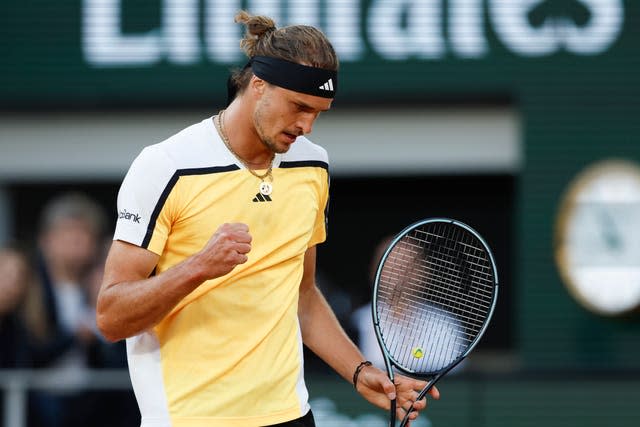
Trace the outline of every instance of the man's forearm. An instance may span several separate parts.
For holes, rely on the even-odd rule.
[[[178,265],[160,275],[134,281],[117,283],[111,286],[106,286],[101,292],[97,310],[97,321],[102,334],[111,341],[115,341],[136,335],[154,326],[163,318],[190,292],[202,282],[201,278],[192,276],[186,265]]]
[[[346,334],[324,297],[316,286],[311,286],[301,294],[299,310],[303,341],[310,349],[345,379],[350,382],[354,371],[357,366],[363,359],[362,354]]]

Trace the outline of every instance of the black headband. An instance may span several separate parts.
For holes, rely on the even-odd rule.
[[[337,90],[337,71],[308,66],[303,65],[278,58],[262,56],[254,56],[249,61],[244,68],[251,67],[254,74],[258,77],[274,85],[287,89],[306,94],[327,98],[334,98]],[[232,101],[237,91],[230,79],[228,82],[228,104]]]

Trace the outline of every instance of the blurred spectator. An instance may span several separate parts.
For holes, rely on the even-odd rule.
[[[46,332],[33,331],[32,359],[35,367],[53,368],[62,372],[67,380],[72,381],[76,387],[82,387],[87,381],[86,370],[89,366],[88,351],[98,341],[94,317],[88,301],[88,290],[85,281],[90,270],[96,261],[105,226],[104,213],[98,205],[82,194],[70,193],[56,198],[47,205],[42,213],[37,244],[37,272],[41,286],[40,303],[46,323]],[[32,393],[30,425],[34,426],[53,427],[66,427],[85,426],[90,424],[91,408],[86,399],[86,394],[80,391],[58,392],[37,392]]]
[[[27,342],[21,316],[21,310],[27,291],[30,271],[26,256],[17,248],[10,246],[0,247],[0,369],[21,368],[25,367],[28,362]],[[0,399],[0,420],[4,420],[4,400]]]
[[[28,341],[23,321],[25,300],[33,278],[27,257],[23,251],[14,246],[0,247],[0,369],[13,368],[23,368],[29,365]]]

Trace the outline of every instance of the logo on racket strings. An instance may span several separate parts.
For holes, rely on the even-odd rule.
[[[414,358],[419,359],[423,358],[424,356],[424,349],[421,347],[414,347],[411,352]]]

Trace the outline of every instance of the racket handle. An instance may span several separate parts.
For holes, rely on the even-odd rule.
[[[426,395],[431,389],[435,384],[435,382],[441,377],[439,376],[438,376],[427,385],[419,394],[416,400],[416,402],[420,400],[426,396]],[[399,427],[405,427],[409,421],[409,415],[415,410],[412,405],[411,407],[407,413],[404,417]],[[395,421],[395,416],[394,418],[394,423]],[[395,406],[395,401],[394,404]]]
[[[406,425],[409,421],[409,415],[413,410],[413,408],[410,409],[410,410],[405,416],[400,424],[400,427],[405,427]]]
[[[392,399],[391,401],[390,414],[390,420],[389,427],[395,427],[396,421],[396,399]]]
[[[410,408],[410,409],[404,417],[401,423],[400,422],[400,427],[405,427],[409,421],[409,417],[410,413],[414,411],[413,407]]]

